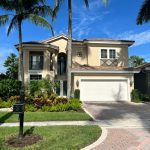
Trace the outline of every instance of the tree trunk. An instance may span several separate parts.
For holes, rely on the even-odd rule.
[[[24,89],[25,91],[24,82],[24,71],[23,58],[23,54],[22,39],[22,27],[21,29],[22,21],[20,20],[18,20],[18,24],[19,40],[19,70],[21,83],[20,96],[20,103],[24,104],[25,93]],[[19,138],[22,139],[23,137],[23,130],[24,116],[24,112],[23,112],[19,114],[20,123],[19,130]]]
[[[68,47],[67,52],[67,97],[70,98],[71,96],[71,74],[72,60],[72,0],[68,0],[68,45],[67,49]]]

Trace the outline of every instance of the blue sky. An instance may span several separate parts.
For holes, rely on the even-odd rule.
[[[129,48],[129,55],[138,55],[145,58],[146,61],[150,61],[150,22],[146,24],[140,25],[136,25],[136,18],[140,7],[144,0],[126,0],[122,1],[118,0],[109,0],[109,4],[105,7],[101,2],[101,0],[89,0],[90,4],[90,8],[88,9],[85,8],[83,1],[79,0],[73,0],[73,38],[77,39],[94,38],[111,38],[116,39],[135,40],[135,44]],[[9,37],[6,36],[8,25],[5,26],[0,28],[0,73],[5,72],[5,68],[3,66],[4,61],[10,53],[14,53],[18,55],[18,51],[14,48],[14,44],[18,43],[18,33],[16,29],[13,30]],[[51,37],[51,31],[32,25],[29,21],[25,21],[23,25],[23,41],[30,41],[43,40]],[[67,0],[65,0],[61,7],[60,11],[57,18],[53,24],[54,30],[56,35],[64,33],[67,34],[67,20],[68,22],[67,15]],[[0,11],[0,14],[4,14],[6,12]],[[50,20],[52,19],[48,18],[50,22]]]

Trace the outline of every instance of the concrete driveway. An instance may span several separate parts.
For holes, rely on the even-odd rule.
[[[142,104],[128,103],[124,103],[106,102],[95,103],[89,102],[87,102],[83,104],[83,106],[86,110],[88,112],[92,115],[95,120],[99,120],[102,126],[113,127],[115,126],[120,127],[139,127],[150,128],[150,104]]]

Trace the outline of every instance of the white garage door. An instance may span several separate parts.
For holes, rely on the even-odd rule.
[[[108,80],[90,79],[81,79],[80,88],[80,99],[83,101],[128,101],[129,99],[128,95],[128,91],[127,80]]]

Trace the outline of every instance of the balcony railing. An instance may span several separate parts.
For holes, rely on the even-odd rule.
[[[118,64],[118,59],[101,59],[100,62],[101,66],[117,66]]]

